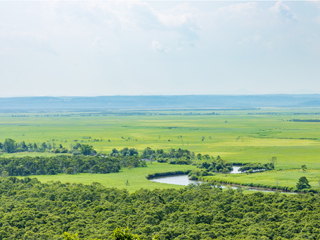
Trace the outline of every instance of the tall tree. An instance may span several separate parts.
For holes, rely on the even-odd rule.
[[[91,154],[93,150],[93,146],[91,146],[87,144],[83,144],[80,149],[80,152],[84,155],[89,155]]]
[[[6,139],[5,140],[5,141],[3,145],[4,152],[11,153],[15,152],[15,141],[12,139],[8,138]]]
[[[305,188],[309,188],[311,187],[309,183],[309,182],[305,176],[302,177],[301,176],[296,186],[298,190],[305,189]]]

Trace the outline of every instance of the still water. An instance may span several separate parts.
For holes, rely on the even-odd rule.
[[[233,170],[229,173],[234,174],[238,174],[242,173],[242,172],[238,170],[242,167],[240,166],[233,166]]]
[[[182,185],[186,186],[193,183],[194,184],[198,184],[205,183],[200,181],[194,180],[189,180],[189,179],[188,175],[184,175],[186,174],[183,175],[167,176],[153,178],[148,180],[155,182],[170,184]],[[252,191],[271,192],[276,192],[271,190],[266,190],[254,189],[249,188],[248,190]],[[225,188],[228,186],[221,184],[222,189],[223,188]],[[234,167],[234,170],[235,172],[235,168],[241,168],[239,167]],[[235,189],[238,187],[232,187],[231,188]],[[286,193],[291,193],[292,195],[292,192],[288,192]]]

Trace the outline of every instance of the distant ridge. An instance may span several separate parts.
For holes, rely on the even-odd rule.
[[[89,97],[22,97],[0,98],[0,111],[11,111],[15,110],[22,111],[29,111],[42,110],[46,111],[59,110],[110,110],[143,110],[188,109],[235,109],[269,107],[320,107],[320,94],[302,94],[282,95],[197,95],[161,96],[111,96]]]

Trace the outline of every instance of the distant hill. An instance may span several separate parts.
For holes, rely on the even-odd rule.
[[[89,97],[26,97],[0,98],[0,111],[9,111],[18,110],[22,111],[31,110],[95,110],[146,110],[169,109],[237,109],[249,108],[270,107],[320,107],[320,94],[302,94],[300,95],[218,95],[194,95],[172,96],[111,96]]]

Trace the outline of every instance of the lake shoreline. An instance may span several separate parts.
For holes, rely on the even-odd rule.
[[[220,184],[226,187],[228,186],[235,187],[248,188],[248,190],[254,190],[268,192],[279,192],[284,193],[295,194],[300,193],[305,194],[305,192],[298,192],[288,191],[277,189],[268,188],[254,187],[245,186],[238,184],[230,183],[219,181],[215,181],[206,179],[199,177],[198,180],[192,180],[200,183],[213,183]],[[170,177],[187,176],[190,171],[186,170],[188,171],[182,171],[168,172],[149,174],[145,177],[150,181],[162,179]],[[168,183],[164,182],[162,183],[171,184],[182,185],[184,184]],[[192,183],[194,182],[189,182]]]

